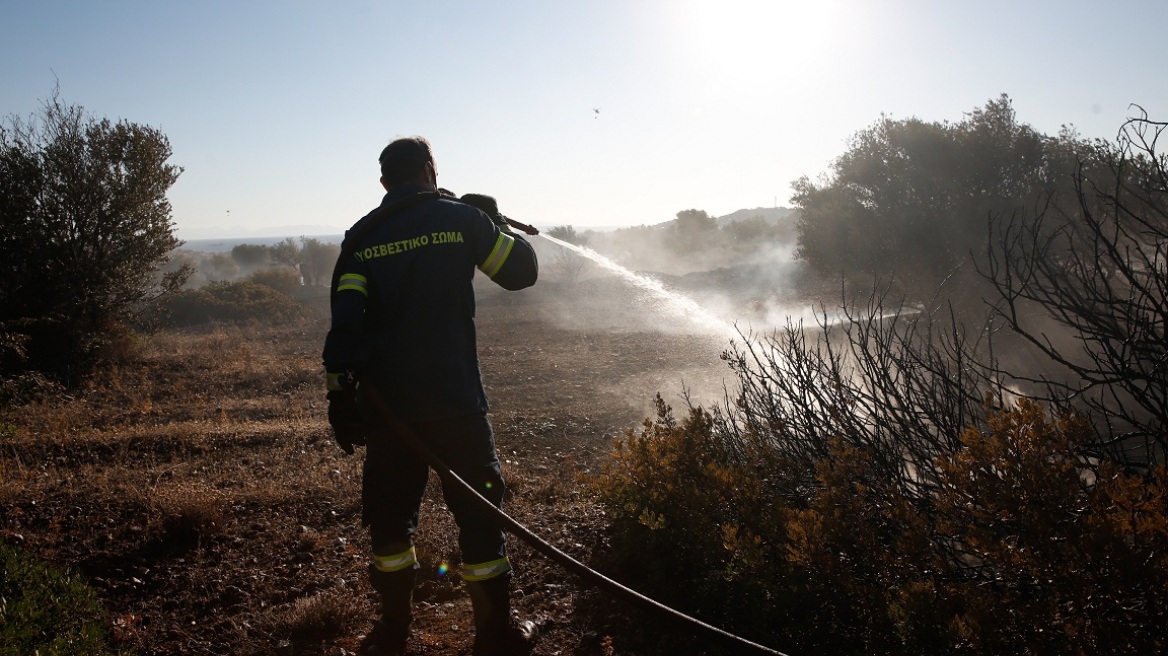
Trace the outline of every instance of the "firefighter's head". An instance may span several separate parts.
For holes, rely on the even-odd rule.
[[[468,193],[463,195],[460,199],[462,203],[470,205],[478,209],[494,220],[496,217],[500,216],[496,199],[490,196],[479,194]]]
[[[430,190],[437,190],[436,175],[436,168],[430,144],[424,137],[408,137],[395,140],[383,149],[379,157],[381,172],[381,184],[388,190],[406,184],[419,184]]]

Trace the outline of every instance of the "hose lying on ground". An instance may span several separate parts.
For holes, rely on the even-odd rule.
[[[479,509],[487,513],[503,528],[570,572],[597,585],[606,591],[639,607],[653,611],[665,618],[679,623],[693,630],[695,634],[735,650],[735,653],[754,653],[785,656],[780,652],[747,640],[677,611],[637,592],[595,571],[548,543],[488,501],[452,471],[399,419],[376,389],[369,385],[366,397],[372,402],[374,409],[390,428],[433,468],[446,485],[452,485],[467,492]]]

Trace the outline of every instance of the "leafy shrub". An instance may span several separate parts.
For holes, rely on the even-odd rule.
[[[841,440],[834,440],[827,456],[816,466],[817,488],[806,507],[786,513],[788,540],[785,556],[791,568],[799,573],[804,601],[810,608],[805,628],[796,631],[796,642],[806,649],[842,654],[897,653],[906,627],[918,633],[935,634],[938,620],[929,614],[939,607],[930,594],[937,568],[930,550],[927,514],[920,513],[900,481],[883,476],[870,450],[847,445]]]
[[[710,416],[697,408],[680,424],[673,417],[671,411],[658,394],[657,400],[658,415],[655,421],[646,420],[640,435],[628,431],[624,441],[617,443],[612,461],[606,465],[606,481],[600,492],[609,502],[619,502],[622,511],[614,517],[616,533],[646,548],[632,548],[621,554],[623,565],[635,572],[642,581],[658,589],[665,588],[678,571],[692,571],[688,565],[710,562],[709,553],[720,554],[720,541],[717,537],[719,520],[726,510],[719,508],[718,490],[711,488],[711,478],[718,475],[719,445],[710,427]],[[668,564],[657,560],[653,553],[660,550],[674,553]]]
[[[761,440],[744,439],[698,408],[678,423],[659,399],[657,419],[618,442],[613,462],[592,481],[612,520],[614,567],[656,595],[763,642],[797,651],[843,654],[998,653],[1161,653],[1167,645],[1160,628],[1168,618],[1168,487],[1168,471],[1124,472],[1116,464],[1084,456],[1095,435],[1084,420],[1073,415],[1052,419],[1032,400],[992,415],[987,430],[967,429],[960,449],[939,458],[936,485],[924,496],[903,479],[889,478],[870,450],[836,439],[816,465],[814,484],[804,498],[782,493],[791,475],[787,461]]]
[[[972,648],[979,653],[996,652],[1025,645],[1037,653],[1162,653],[1167,643],[1161,628],[1168,617],[1168,602],[1162,593],[1168,586],[1168,473],[1163,466],[1144,472],[1123,472],[1112,462],[1087,458],[1083,455],[1095,436],[1080,416],[1047,419],[1038,403],[1022,400],[1015,409],[993,415],[988,432],[969,430],[962,436],[966,447],[942,464],[942,486],[937,498],[937,535],[959,537],[960,578],[953,577],[955,594],[964,601],[962,612],[953,619]]]
[[[617,575],[667,603],[708,618],[717,618],[724,625],[756,638],[765,627],[776,627],[777,615],[787,614],[799,604],[777,603],[787,595],[775,582],[787,579],[781,557],[784,541],[783,511],[770,475],[781,471],[784,463],[755,440],[726,441],[716,428],[713,416],[697,407],[679,422],[658,394],[656,419],[645,421],[640,433],[628,429],[601,473],[590,480],[591,487],[608,507],[613,532],[611,564]]]
[[[192,326],[211,322],[286,321],[301,316],[304,311],[301,305],[271,287],[253,282],[219,282],[209,284],[197,290],[185,290],[173,296],[161,307],[162,323],[174,327]]]
[[[76,575],[36,562],[7,544],[0,542],[0,654],[97,655],[118,653],[110,648],[104,612],[94,591],[82,583]]]
[[[27,355],[10,368],[14,361],[0,356],[0,374],[41,371],[71,386],[102,363],[107,341],[118,336],[152,298],[177,290],[190,272],[179,268],[158,277],[156,270],[179,243],[173,232],[170,206],[165,194],[181,174],[181,167],[167,163],[172,153],[168,138],[157,129],[123,120],[115,122],[89,114],[82,106],[64,104],[55,90],[39,112],[25,121],[13,115],[0,123],[0,247],[0,324],[25,323],[19,333],[28,341]]]

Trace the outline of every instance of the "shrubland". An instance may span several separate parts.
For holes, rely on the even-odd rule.
[[[839,310],[823,308],[815,326],[794,322],[766,334],[743,333],[721,356],[735,379],[722,404],[692,404],[678,416],[661,395],[640,428],[612,430],[628,409],[612,410],[617,379],[695,348],[683,337],[651,333],[649,337],[550,327],[539,296],[485,297],[480,306],[484,376],[503,410],[493,417],[517,518],[605,572],[690,614],[791,654],[1159,653],[1165,651],[1168,509],[1164,422],[1168,221],[1166,160],[1154,148],[1164,125],[1140,117],[1125,125],[1117,144],[1081,141],[1068,132],[1052,140],[1017,122],[1004,97],[957,125],[884,120],[858,136],[830,179],[798,188],[802,259],[827,279],[835,261],[859,265],[842,277]],[[46,594],[73,616],[91,652],[336,653],[353,648],[370,615],[358,504],[359,463],[333,446],[321,407],[319,352],[325,322],[278,290],[315,278],[302,261],[293,270],[291,240],[281,248],[241,248],[218,263],[234,277],[168,295],[170,328],[130,343],[69,389],[38,375],[4,379],[0,420],[0,550],[4,614],[12,644],[50,646],[52,615],[29,608]],[[606,654],[719,653],[716,648],[664,633],[566,580],[516,544],[520,609],[542,617],[548,632],[537,653]],[[438,495],[430,490],[419,544],[425,582],[418,588],[420,654],[465,652],[469,611],[448,568],[460,558]],[[789,241],[763,221],[728,229],[689,209],[666,233],[646,234],[674,257],[712,244],[727,252]],[[619,435],[608,455],[595,456],[589,442],[609,432]],[[3,329],[0,346],[21,355],[23,334]]]
[[[175,326],[189,326],[202,325],[213,322],[233,322],[263,320],[289,320],[307,313],[306,308],[275,288],[272,284],[248,281],[212,283],[196,289],[179,291],[159,306],[157,320],[164,325]]]
[[[1168,391],[1164,248],[1168,245],[1168,173],[1155,144],[1165,125],[1141,116],[1124,125],[1117,144],[1079,143],[1077,166],[1062,158],[1036,188],[1029,168],[1016,163],[1068,145],[1066,138],[1044,142],[997,101],[959,127],[883,120],[840,159],[840,178],[820,187],[803,183],[802,257],[827,262],[862,248],[886,249],[852,259],[877,280],[865,294],[854,278],[844,282],[839,315],[824,311],[815,327],[794,323],[765,335],[745,334],[723,354],[738,383],[722,406],[691,406],[680,420],[659,398],[657,415],[617,441],[614,457],[591,483],[613,522],[611,568],[698,616],[790,653],[875,654],[959,653],[1144,654],[1166,649],[1160,628],[1168,616],[1162,592],[1168,581],[1168,507],[1163,394]],[[913,226],[870,235],[871,222],[897,216],[884,203],[932,203],[944,198],[945,204],[913,215],[981,223],[984,236],[970,242],[967,254],[929,244],[950,229],[915,234]],[[962,305],[970,291],[919,296],[923,280],[941,281],[977,272],[976,306]],[[952,188],[942,197],[916,177],[943,165],[989,177],[927,179]],[[885,157],[859,158],[916,132],[929,143],[960,137],[949,150],[912,138]],[[907,285],[880,261],[915,269]],[[863,160],[869,187],[850,179],[850,169]],[[983,149],[960,143],[981,134],[995,136]],[[824,241],[826,234],[853,235],[860,241]]]
[[[300,237],[299,243],[289,236],[273,244],[264,244],[244,242],[234,245],[229,252],[206,252],[183,247],[172,253],[172,263],[169,268],[185,265],[191,272],[184,288],[190,289],[217,282],[236,282],[247,280],[268,284],[289,296],[289,286],[305,289],[327,288],[334,263],[340,252],[340,245],[311,237]]]

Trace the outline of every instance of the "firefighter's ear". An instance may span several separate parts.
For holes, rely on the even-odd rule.
[[[382,178],[379,178],[380,183],[384,189],[388,192],[390,190],[390,186],[386,183],[386,181],[384,177],[380,177]]]

